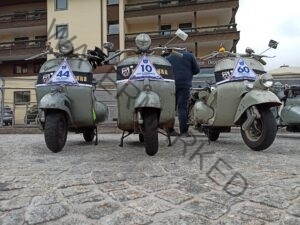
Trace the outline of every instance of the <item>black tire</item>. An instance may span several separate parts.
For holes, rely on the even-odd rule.
[[[46,144],[49,149],[53,152],[56,153],[61,151],[65,145],[66,142],[68,129],[66,116],[65,116],[64,112],[60,111],[49,111],[46,116],[45,125],[44,135]]]
[[[210,141],[217,141],[218,137],[219,139],[220,131],[216,129],[208,129],[205,133],[208,137]]]
[[[139,136],[139,141],[140,143],[144,143],[144,135],[140,133]]]
[[[92,142],[95,136],[94,128],[88,128],[90,129],[86,129],[83,133],[84,140],[87,142]]]
[[[241,129],[241,134],[244,141],[246,145],[250,148],[255,151],[261,151],[267,149],[273,142],[276,136],[277,130],[277,126],[275,118],[271,111],[268,109],[259,109],[260,114],[261,118],[254,121],[249,130],[243,131],[243,129]]]
[[[145,147],[146,153],[150,156],[154,156],[158,151],[158,123],[157,112],[154,110],[146,109],[143,114],[144,116],[144,137]]]

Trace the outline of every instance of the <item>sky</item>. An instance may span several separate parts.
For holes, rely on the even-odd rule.
[[[276,49],[271,49],[263,54],[265,55],[272,56],[277,56],[274,58],[263,58],[268,63],[265,67],[266,71],[278,68],[282,65],[296,66],[300,67],[300,15],[299,0],[286,0],[282,1],[276,0],[239,0],[239,8],[236,17],[237,28],[240,32],[240,39],[237,45],[237,52],[244,53],[246,47],[250,47],[258,54],[262,52],[268,48],[268,43],[270,39],[276,40],[279,43]]]

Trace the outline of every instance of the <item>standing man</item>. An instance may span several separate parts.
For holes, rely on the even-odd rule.
[[[182,51],[182,56],[178,56],[177,54],[170,54],[166,59],[171,63],[173,70],[175,80],[176,92],[176,107],[178,111],[178,115],[180,131],[180,135],[183,137],[189,137],[188,128],[188,105],[190,94],[190,89],[192,85],[193,74],[194,75],[200,72],[200,69],[197,62],[195,56],[191,52],[187,51]],[[173,128],[169,130],[171,136],[179,136]]]

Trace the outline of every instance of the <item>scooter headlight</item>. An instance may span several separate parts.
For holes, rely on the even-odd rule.
[[[74,49],[74,47],[71,41],[70,40],[62,39],[60,40],[59,40],[58,44],[59,52],[65,55],[73,53]]]
[[[147,51],[150,47],[151,43],[151,39],[149,35],[144,33],[137,35],[136,39],[135,40],[136,45],[139,50],[143,52]]]
[[[274,80],[272,76],[273,75],[267,74],[263,74],[261,77],[260,81],[263,86],[267,88],[269,88],[273,86]]]
[[[274,82],[274,80],[272,76],[272,75],[266,73],[266,74],[261,75],[255,82],[254,84],[254,88],[263,89],[267,89],[272,87]]]

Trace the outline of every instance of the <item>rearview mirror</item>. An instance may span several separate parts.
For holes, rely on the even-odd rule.
[[[175,35],[184,41],[188,38],[188,34],[183,31],[180,29],[178,29],[175,33]]]
[[[268,46],[271,48],[276,49],[278,45],[278,42],[274,40],[271,39],[269,42]]]

